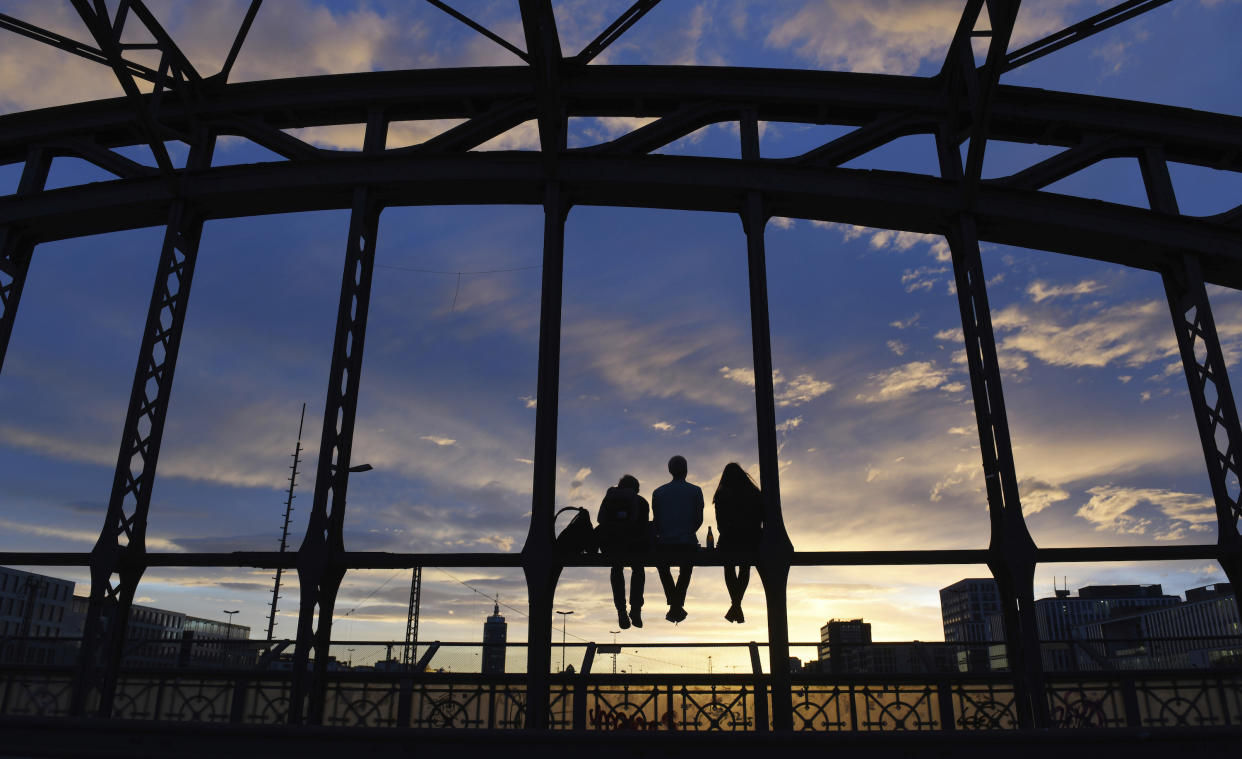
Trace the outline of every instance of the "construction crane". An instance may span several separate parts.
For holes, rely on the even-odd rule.
[[[413,669],[416,659],[416,650],[418,639],[419,611],[420,603],[422,566],[415,566],[412,572],[411,585],[402,663],[405,670]]]
[[[279,549],[283,553],[287,548],[288,532],[290,523],[294,493],[300,460],[301,447],[300,442],[302,434],[306,404],[302,403],[298,434],[292,464]],[[267,641],[273,640],[276,623],[277,604],[280,597],[279,592],[283,568],[277,567],[275,576],[267,630]]]

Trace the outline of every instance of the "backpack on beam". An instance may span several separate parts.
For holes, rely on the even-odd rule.
[[[575,512],[567,525],[556,537],[554,543],[554,548],[559,555],[566,556],[589,554],[595,554],[597,547],[593,528],[588,509],[569,506],[557,511],[553,521],[562,513],[569,511]]]

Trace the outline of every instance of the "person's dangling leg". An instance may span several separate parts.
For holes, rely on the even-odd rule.
[[[669,610],[665,617],[670,621],[676,621],[674,611],[677,607],[676,596],[676,583],[672,576],[670,567],[662,565],[657,567],[658,576],[659,576]]]
[[[734,588],[736,593],[733,599],[734,617],[733,621],[740,623],[746,622],[741,605],[746,590],[750,579],[750,565],[743,565],[737,568],[738,573]]]
[[[693,565],[684,565],[679,568],[679,573],[676,585],[676,598],[681,620],[685,619],[687,615],[684,608],[693,569]]]
[[[641,628],[643,624],[641,616],[641,609],[643,605],[645,589],[645,566],[633,566],[631,570],[630,603],[629,619],[634,626]]]
[[[614,603],[618,616],[618,624],[621,629],[628,629],[630,626],[630,620],[626,614],[625,605],[625,592],[624,571],[622,566],[614,565],[610,571],[610,580]]]
[[[738,583],[737,568],[725,565],[723,568],[725,582],[730,598],[731,604],[724,616],[726,620],[733,622],[738,611],[739,595],[737,587]]]

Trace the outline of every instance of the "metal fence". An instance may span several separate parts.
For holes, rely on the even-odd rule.
[[[601,731],[766,731],[771,729],[771,678],[736,675],[671,676],[667,675],[553,674],[546,718],[550,729]],[[1012,730],[1019,727],[1012,681],[1004,675],[795,677],[790,692],[795,730],[823,732],[958,731]],[[518,729],[526,726],[527,685],[525,676],[460,673],[335,673],[329,675],[323,724],[347,727],[388,727]],[[1180,672],[1049,676],[1045,694],[1052,729],[1082,728],[1242,726],[1242,672]],[[292,678],[288,672],[149,670],[125,672],[118,682],[113,717],[134,720],[274,725],[288,722]],[[74,673],[70,667],[0,667],[0,717],[69,717]]]

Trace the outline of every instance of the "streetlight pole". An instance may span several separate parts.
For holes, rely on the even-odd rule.
[[[617,659],[616,640],[616,635],[622,631],[614,630],[609,632],[613,637],[612,641],[614,648],[612,655],[612,674],[616,674],[616,663]]]
[[[562,672],[565,672],[565,655],[566,637],[567,617],[575,612],[573,610],[567,611],[556,610],[555,613],[562,615]]]
[[[240,611],[238,610],[222,610],[222,613],[228,614],[228,626],[226,630],[226,637],[231,640],[232,637],[232,625],[231,621],[234,615]]]

